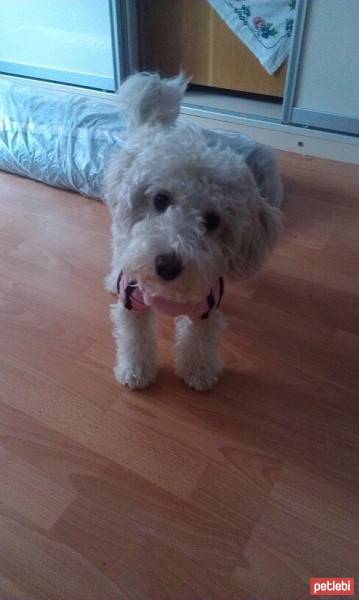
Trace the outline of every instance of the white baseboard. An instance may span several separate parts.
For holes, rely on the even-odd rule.
[[[181,119],[192,122],[204,128],[221,129],[234,132],[239,131],[255,139],[259,142],[268,144],[278,149],[294,152],[304,155],[315,156],[359,165],[359,138],[353,136],[327,132],[283,124],[266,119],[251,117],[241,114],[225,113],[215,110],[200,108],[196,106],[184,105],[181,111]]]

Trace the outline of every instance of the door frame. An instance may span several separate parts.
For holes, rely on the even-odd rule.
[[[138,24],[139,14],[137,0],[110,0],[111,8],[113,33],[112,31],[115,70],[116,74],[116,92],[121,82],[132,73],[138,69],[139,65],[139,43]]]
[[[295,21],[289,58],[283,99],[282,114],[282,123],[287,124],[292,124],[292,113],[295,100],[302,48],[305,26],[308,9],[309,0],[301,0],[297,3],[296,10]]]

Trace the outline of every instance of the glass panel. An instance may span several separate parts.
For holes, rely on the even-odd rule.
[[[116,70],[114,62],[115,49],[114,26],[110,0],[0,0],[0,71],[6,73],[113,91],[116,89]]]

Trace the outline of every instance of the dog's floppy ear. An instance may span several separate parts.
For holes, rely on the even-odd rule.
[[[114,210],[120,201],[119,191],[122,180],[127,170],[134,160],[134,155],[125,149],[120,153],[115,155],[110,161],[104,176],[103,187],[103,198],[110,211]]]
[[[153,125],[158,124],[170,125],[174,123],[180,112],[180,104],[185,92],[189,80],[182,74],[173,78],[163,79],[156,73],[151,73],[142,72],[131,76],[120,86],[118,96],[119,103],[128,112],[130,127],[135,128],[145,124]]]
[[[280,210],[258,195],[256,204],[250,208],[250,219],[248,224],[239,236],[238,243],[234,255],[230,261],[230,270],[235,274],[241,277],[248,277],[254,274],[260,270],[265,260],[275,245],[282,231],[282,214]]]

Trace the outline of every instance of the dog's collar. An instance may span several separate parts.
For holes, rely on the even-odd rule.
[[[120,300],[126,309],[136,312],[145,312],[152,308],[164,315],[174,317],[185,315],[191,318],[192,320],[209,318],[212,311],[217,309],[220,305],[224,291],[224,282],[223,277],[219,277],[204,299],[194,304],[171,301],[159,296],[150,295],[141,289],[136,280],[130,279],[122,272],[120,272],[117,283],[117,290]]]

